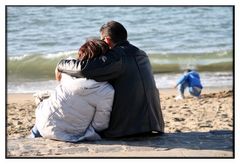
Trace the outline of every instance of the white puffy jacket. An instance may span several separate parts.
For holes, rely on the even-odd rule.
[[[40,133],[43,137],[53,139],[73,142],[77,142],[85,139],[89,140],[93,140],[100,139],[100,136],[94,131],[100,131],[108,128],[114,95],[114,89],[109,83],[105,82],[97,82],[93,80],[82,78],[77,78],[75,79],[65,74],[62,74],[62,79],[60,84],[56,88],[49,98],[44,100],[38,106],[36,110],[36,126]]]

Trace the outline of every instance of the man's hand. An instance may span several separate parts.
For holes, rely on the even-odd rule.
[[[57,67],[56,66],[55,73],[55,79],[58,81],[60,81],[62,76],[61,77],[61,72],[59,72]]]

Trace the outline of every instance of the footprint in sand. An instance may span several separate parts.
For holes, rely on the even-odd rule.
[[[185,121],[185,119],[183,118],[174,118],[174,121],[178,122]]]

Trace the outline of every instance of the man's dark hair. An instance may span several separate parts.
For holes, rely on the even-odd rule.
[[[127,31],[124,27],[123,25],[118,22],[114,21],[109,21],[100,28],[100,31],[104,37],[109,36],[113,43],[117,43],[121,41],[126,41],[127,39]]]
[[[186,72],[191,72],[193,70],[189,69],[186,69]]]

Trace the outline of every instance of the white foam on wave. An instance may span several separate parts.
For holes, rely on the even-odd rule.
[[[77,51],[67,51],[65,52],[51,53],[44,55],[43,57],[48,59],[49,58],[65,57],[68,57],[74,55],[76,56],[77,55]]]
[[[45,81],[25,82],[10,82],[6,85],[8,85],[8,93],[33,93],[38,91],[47,90],[54,90],[58,83],[57,81],[53,80],[48,80],[50,81]],[[232,72],[201,72],[200,75],[203,87],[215,87],[232,86],[233,82],[233,76]],[[175,85],[178,79],[181,75],[179,72],[178,74],[172,73],[166,73],[162,74],[154,74],[154,78],[158,89],[163,88],[173,88]]]
[[[29,54],[23,54],[25,55],[17,56],[10,56],[9,59],[12,60],[22,60],[27,57],[31,55]]]
[[[39,91],[48,90],[54,90],[58,83],[56,80],[49,80],[51,81],[46,81],[30,82],[10,82],[7,84],[8,86],[7,92],[10,93],[34,93]]]
[[[200,75],[201,80],[203,87],[219,87],[228,86],[232,86],[233,82],[233,76],[231,72],[201,72]],[[179,79],[182,74],[155,74],[154,76],[157,88],[159,89],[162,88],[173,88],[176,84],[177,80]]]
[[[26,54],[17,56],[13,56],[9,55],[9,59],[12,60],[24,60],[24,58],[31,57],[41,56],[42,57],[46,59],[50,59],[55,58],[64,57],[75,56],[77,55],[77,51],[64,51],[62,52],[53,53],[43,54]]]

